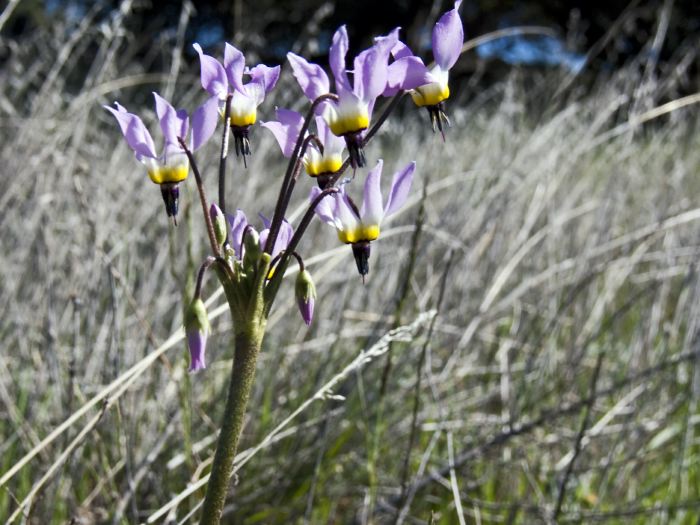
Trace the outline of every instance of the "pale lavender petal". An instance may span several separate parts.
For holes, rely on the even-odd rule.
[[[387,76],[388,62],[391,51],[398,39],[398,27],[388,35],[376,38],[373,46],[359,54],[354,61],[354,91],[363,101],[368,102],[374,99],[381,94],[385,90],[387,83]]]
[[[319,202],[319,203],[314,210],[317,216],[324,222],[328,224],[334,225],[335,221],[333,212],[334,208],[333,203],[333,199],[328,195]],[[313,186],[309,196],[310,203],[314,201],[322,191],[318,186]]]
[[[200,58],[200,76],[202,87],[212,95],[216,95],[221,99],[225,98],[228,92],[228,82],[226,72],[223,66],[217,60],[210,56],[203,53],[201,46],[196,43],[192,45],[198,53]]]
[[[262,122],[261,125],[271,131],[276,139],[285,157],[291,157],[300,131],[303,125],[303,116],[295,111],[278,108],[276,111],[277,121]]]
[[[390,193],[385,210],[385,216],[388,216],[394,213],[404,205],[408,197],[416,165],[415,160],[407,165],[404,169],[396,173],[393,178]]]
[[[261,63],[248,71],[248,73],[251,77],[252,81],[260,84],[263,88],[265,95],[267,95],[275,86],[279,78],[280,72],[280,66],[270,67],[262,64]]]
[[[244,85],[242,91],[237,92],[237,94],[240,94],[253,100],[256,106],[260,105],[263,101],[265,97],[265,91],[262,80],[258,80],[257,82],[250,82]]]
[[[405,57],[414,56],[412,51],[407,45],[400,41],[397,41],[392,48],[391,53],[395,60],[398,60]]]
[[[444,70],[449,70],[456,62],[460,55],[464,39],[464,35],[462,22],[459,16],[458,10],[461,0],[455,3],[455,8],[445,13],[438,21],[434,27],[432,34],[432,41],[433,53],[436,63]]]
[[[364,225],[380,225],[384,214],[384,209],[381,192],[381,175],[384,162],[380,159],[377,164],[368,174],[365,180],[364,189],[363,202],[360,211],[360,217]]]
[[[247,219],[244,213],[239,208],[234,215],[227,214],[228,221],[231,227],[229,235],[229,240],[236,256],[240,259],[242,259],[242,241],[243,233],[248,223]]]
[[[305,96],[312,101],[320,96],[329,92],[330,86],[328,77],[321,66],[309,62],[304,58],[293,53],[289,52],[287,58],[292,68],[293,74],[300,86]]]
[[[207,333],[195,329],[187,332],[187,338],[190,355],[190,364],[189,371],[194,372],[206,368],[205,353],[207,338]]]
[[[399,91],[413,89],[434,81],[434,79],[420,58],[413,56],[408,56],[399,59],[388,66],[388,73],[387,86],[383,93],[383,96],[392,96]]]
[[[242,76],[245,68],[245,59],[242,52],[227,42],[225,45],[224,58],[224,67],[228,82],[238,90],[242,90],[243,86]]]
[[[122,106],[117,105],[118,110],[107,106],[103,106],[113,114],[117,120],[121,130],[128,144],[133,151],[139,155],[146,157],[157,158],[153,139],[140,118],[132,113],[128,113]]]
[[[349,45],[347,31],[344,24],[334,34],[329,51],[329,61],[331,69],[334,75],[336,86],[336,90],[340,93],[341,90],[351,92],[352,88],[347,77],[345,61]]]
[[[178,144],[178,138],[185,138],[187,133],[188,121],[187,114],[184,110],[177,111],[170,103],[155,92],[153,92],[155,101],[156,113],[166,142],[173,144]]]
[[[262,230],[259,235],[259,244],[262,249],[266,246],[268,236],[270,231],[268,227],[267,229]]]
[[[259,217],[262,221],[265,228],[269,229],[271,226],[271,220],[269,219],[264,215],[260,212],[258,214]]]
[[[335,219],[336,227],[348,231],[355,230],[359,224],[359,218],[350,204],[346,193],[341,191],[342,192],[334,194],[335,206],[333,215]]]
[[[192,130],[191,145],[193,152],[198,149],[211,138],[216,129],[217,124],[219,120],[219,101],[217,95],[209,98],[206,102],[195,111],[192,116]]]
[[[275,249],[282,250],[287,248],[293,236],[294,232],[293,228],[289,222],[285,218],[280,226],[280,229],[276,243]]]
[[[313,318],[314,309],[315,301],[313,297],[309,297],[305,301],[303,297],[297,297],[297,304],[301,315],[306,325],[309,326]]]

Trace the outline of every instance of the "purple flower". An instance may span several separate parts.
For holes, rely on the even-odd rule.
[[[334,135],[343,136],[346,140],[353,168],[365,166],[366,163],[362,149],[362,132],[368,128],[376,98],[384,92],[388,81],[388,62],[391,50],[398,41],[398,29],[393,31],[388,36],[377,39],[373,46],[363,51],[354,59],[352,85],[346,67],[346,57],[349,45],[347,32],[345,26],[341,26],[334,34],[329,52],[329,62],[334,78],[338,101],[330,101],[324,104],[323,116]],[[320,66],[310,63],[303,58],[290,52],[287,56],[297,80],[305,95],[312,101],[322,94],[329,92],[329,78]]]
[[[212,95],[216,96],[221,101],[225,101],[228,95],[232,95],[230,110],[230,124],[234,137],[237,155],[250,155],[250,149],[248,137],[248,128],[257,121],[257,108],[276,84],[280,73],[280,66],[270,67],[260,64],[252,68],[245,67],[245,58],[242,52],[230,44],[225,44],[224,60],[223,65],[216,59],[204,53],[200,45],[196,43],[192,45],[200,56],[200,77],[203,88]],[[250,76],[250,81],[244,84],[243,75]]]
[[[231,228],[229,234],[229,241],[233,249],[235,256],[239,261],[243,261],[246,250],[246,246],[251,247],[246,241],[244,246],[244,233],[248,230],[246,236],[251,235],[255,236],[258,240],[257,245],[259,249],[264,246],[269,232],[270,222],[265,216],[260,215],[265,228],[258,234],[254,227],[250,225],[243,211],[239,209],[234,215],[227,214],[227,218]],[[282,250],[286,249],[293,235],[294,231],[290,223],[285,219],[281,224],[279,233],[271,253],[272,258],[276,257]]]
[[[319,181],[319,185],[323,187],[328,177],[339,171],[343,163],[343,153],[345,146],[345,141],[333,134],[330,128],[322,117],[316,117],[317,138],[323,147],[321,151],[313,141],[307,148],[302,160],[308,175],[315,178]],[[276,112],[277,120],[262,123],[261,125],[272,132],[280,147],[285,157],[291,157],[305,118],[295,111],[277,108]]]
[[[381,190],[381,177],[383,161],[379,160],[376,166],[368,173],[364,186],[363,204],[359,209],[343,189],[339,192],[323,199],[316,208],[316,214],[325,222],[335,227],[340,241],[352,245],[359,273],[364,277],[368,272],[369,244],[379,237],[381,223],[384,218],[394,213],[403,206],[407,199],[415,168],[415,162],[410,163],[400,171],[394,174],[388,199],[384,205]],[[322,190],[313,187],[309,198],[313,201]]]
[[[435,64],[427,73],[428,81],[414,86],[410,93],[416,105],[420,107],[427,107],[434,131],[436,127],[443,133],[443,121],[449,126],[449,120],[444,111],[444,101],[449,97],[450,93],[448,82],[449,72],[459,58],[464,39],[463,26],[458,11],[462,0],[457,0],[453,9],[443,14],[433,28],[432,37],[432,46]],[[390,67],[396,66],[406,59],[416,58],[408,47],[399,41],[393,46],[392,53],[396,60]],[[414,64],[413,69],[410,74],[413,78],[418,78],[420,68]],[[389,86],[384,95],[390,94],[394,86]],[[400,78],[399,73],[394,73],[391,78]]]
[[[164,146],[160,154],[157,153],[153,139],[143,122],[137,115],[130,113],[116,101],[115,108],[103,106],[114,115],[129,146],[134,152],[137,159],[144,164],[151,180],[160,185],[168,216],[176,220],[179,193],[178,184],[187,178],[189,171],[189,162],[187,156],[178,142],[178,138],[185,139],[191,126],[191,135],[189,141],[189,148],[194,151],[200,148],[211,136],[215,130],[217,119],[217,99],[212,97],[195,111],[189,119],[186,110],[175,110],[171,104],[154,92],[156,111],[164,138]]]
[[[188,346],[190,354],[190,364],[189,371],[194,372],[205,368],[205,351],[207,339],[210,329],[206,308],[201,298],[195,298],[186,309],[184,322]]]

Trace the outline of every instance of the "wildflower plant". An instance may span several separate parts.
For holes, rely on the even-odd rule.
[[[276,119],[261,124],[272,133],[289,161],[271,218],[260,214],[263,229],[259,232],[242,210],[229,211],[225,203],[229,136],[233,134],[236,154],[244,158],[251,154],[248,129],[258,121],[258,107],[276,86],[281,67],[260,65],[247,69],[242,51],[226,43],[223,63],[204,53],[198,43],[193,45],[199,55],[201,85],[211,97],[190,116],[155,94],[156,111],[164,139],[163,151],[158,155],[153,139],[140,118],[117,103],[114,108],[105,106],[115,117],[126,140],[152,181],[160,185],[168,216],[176,220],[179,195],[178,185],[194,174],[211,251],[199,268],[194,293],[185,309],[185,330],[191,357],[190,371],[202,371],[206,367],[205,350],[210,328],[202,296],[203,281],[212,269],[224,290],[233,322],[233,364],[224,416],[202,510],[201,523],[218,523],[225,503],[234,460],[269,315],[290,262],[300,266],[294,287],[301,318],[308,326],[312,322],[317,295],[313,279],[298,250],[301,240],[315,216],[334,227],[340,241],[351,246],[362,281],[369,274],[370,243],[378,241],[382,220],[400,209],[408,198],[416,165],[412,160],[397,169],[386,198],[381,193],[382,159],[363,177],[362,170],[367,164],[364,148],[407,92],[421,105],[430,107],[432,121],[442,130],[445,100],[449,94],[447,72],[459,55],[464,35],[456,7],[441,17],[433,33],[433,50],[437,65],[430,70],[399,41],[399,28],[375,39],[374,44],[354,58],[352,70],[347,69],[348,38],[345,26],[335,32],[328,57],[335,84],[335,93],[331,93],[329,78],[322,67],[290,52],[287,56],[292,72],[310,103],[305,115],[283,108],[276,109]],[[222,131],[218,178],[218,202],[210,205],[194,154],[210,138],[219,124]],[[311,183],[309,207],[295,228],[284,218],[296,185],[305,181],[302,170],[318,183]],[[372,117],[378,99],[392,97],[376,119]],[[363,200],[359,208],[351,196],[363,185]],[[356,171],[352,179],[340,180],[350,165]]]

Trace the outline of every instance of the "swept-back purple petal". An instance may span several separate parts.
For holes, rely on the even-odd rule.
[[[395,60],[398,60],[405,57],[414,56],[412,51],[407,45],[400,41],[397,41],[392,48],[391,53]]]
[[[243,211],[239,210],[236,211],[235,215],[227,214],[227,219],[231,227],[229,235],[229,241],[230,241],[235,254],[240,259],[242,259],[242,239],[243,233],[248,223],[247,219]]]
[[[415,89],[415,88],[432,82],[434,79],[419,57],[412,56],[408,56],[399,59],[388,66],[387,86],[383,93],[384,96],[391,96],[402,90]]]
[[[280,66],[269,67],[263,64],[259,64],[247,72],[251,77],[252,81],[260,84],[263,88],[265,94],[267,95],[275,86],[279,78],[280,72]]]
[[[416,164],[414,160],[394,175],[389,196],[385,210],[383,215],[388,216],[394,213],[404,205],[408,197]]]
[[[462,22],[459,16],[458,10],[461,0],[455,3],[455,8],[445,13],[438,21],[434,27],[432,34],[432,40],[433,54],[436,62],[443,70],[447,70],[451,68],[459,58],[464,39],[464,35]]]
[[[223,66],[217,60],[210,56],[205,54],[199,44],[196,43],[192,45],[199,55],[200,59],[200,76],[202,87],[212,95],[216,95],[221,99],[225,99],[228,92],[228,82],[226,72]]]
[[[219,118],[219,111],[218,107],[219,101],[217,96],[212,96],[192,114],[192,129],[191,146],[194,152],[209,140],[215,131]]]
[[[300,86],[305,96],[312,101],[320,96],[329,92],[330,88],[329,80],[327,75],[321,66],[309,62],[304,58],[293,53],[289,52],[287,58],[292,68],[293,74]]]
[[[186,112],[182,110],[178,111],[166,100],[157,93],[153,92],[155,101],[156,113],[166,142],[173,144],[178,144],[178,137],[185,138],[187,133],[188,121]]]
[[[314,210],[317,216],[325,223],[334,225],[335,222],[333,213],[334,207],[333,197],[332,199],[330,195],[326,195],[319,203]],[[314,201],[322,191],[318,186],[313,186],[310,192],[309,198],[310,202]]]
[[[345,61],[348,50],[349,44],[347,32],[345,25],[342,25],[333,36],[332,43],[329,50],[329,63],[335,79],[336,89],[339,93],[341,90],[348,91],[352,91],[346,72],[346,65]]]
[[[276,108],[277,121],[263,122],[261,125],[271,131],[275,137],[285,157],[291,157],[299,134],[303,125],[303,116],[297,112],[291,110],[280,108]]]
[[[123,107],[118,105],[118,110],[108,106],[103,106],[114,115],[127,142],[131,149],[140,156],[155,158],[157,157],[153,140],[150,134],[139,117],[126,111]]]
[[[272,258],[276,257],[282,250],[286,249],[294,233],[291,225],[285,218],[280,226],[277,238],[270,254]],[[260,234],[260,245],[265,246],[270,229],[266,229]],[[269,221],[267,227],[269,228]]]
[[[242,77],[245,67],[245,59],[242,52],[227,42],[225,45],[224,58],[224,67],[228,82],[238,90],[242,90],[243,84]]]
[[[377,37],[375,45],[364,51],[357,56],[354,61],[354,91],[363,101],[368,102],[383,93],[387,85],[388,63],[391,51],[398,39],[398,28],[385,37]]]
[[[381,192],[381,175],[384,162],[380,159],[372,170],[368,174],[365,180],[364,189],[363,202],[360,211],[360,217],[364,225],[379,225],[384,215],[384,209]]]
[[[353,230],[358,226],[359,218],[352,207],[345,192],[342,192],[334,194],[335,208],[333,213],[335,220],[336,227],[340,227],[344,230]]]

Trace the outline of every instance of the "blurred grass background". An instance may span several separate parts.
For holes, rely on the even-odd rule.
[[[644,53],[611,70],[579,75],[568,68],[509,68],[501,77],[484,84],[479,68],[456,83],[448,108],[453,124],[444,143],[428,129],[427,117],[406,101],[366,150],[370,164],[383,157],[387,173],[414,159],[418,163],[411,204],[388,224],[373,249],[369,282],[362,287],[350,252],[325,225],[315,223],[300,249],[318,285],[317,314],[309,330],[301,322],[288,284],[272,313],[242,443],[235,486],[225,517],[229,523],[698,523],[700,512],[699,447],[700,349],[698,341],[700,209],[698,205],[700,149],[697,78],[686,74],[698,65],[697,48],[657,65]],[[0,519],[29,523],[193,523],[214,445],[230,364],[231,325],[225,314],[214,318],[206,372],[187,374],[188,356],[180,331],[182,290],[206,251],[193,180],[184,185],[180,227],[168,225],[159,196],[101,105],[117,100],[156,126],[149,92],[156,90],[181,107],[193,108],[204,100],[187,34],[193,6],[184,3],[174,29],[148,35],[132,30],[139,4],[124,2],[105,16],[104,6],[2,39],[0,110],[0,232],[3,250],[0,281]],[[284,163],[271,137],[256,125],[250,167],[231,161],[228,201],[251,217],[271,212]],[[304,102],[285,65],[279,86],[260,111],[262,120],[273,118],[273,106],[301,108]],[[215,139],[199,155],[211,198],[215,195]],[[211,313],[226,310],[213,280],[206,287]],[[297,221],[312,182],[307,180],[292,202]]]

